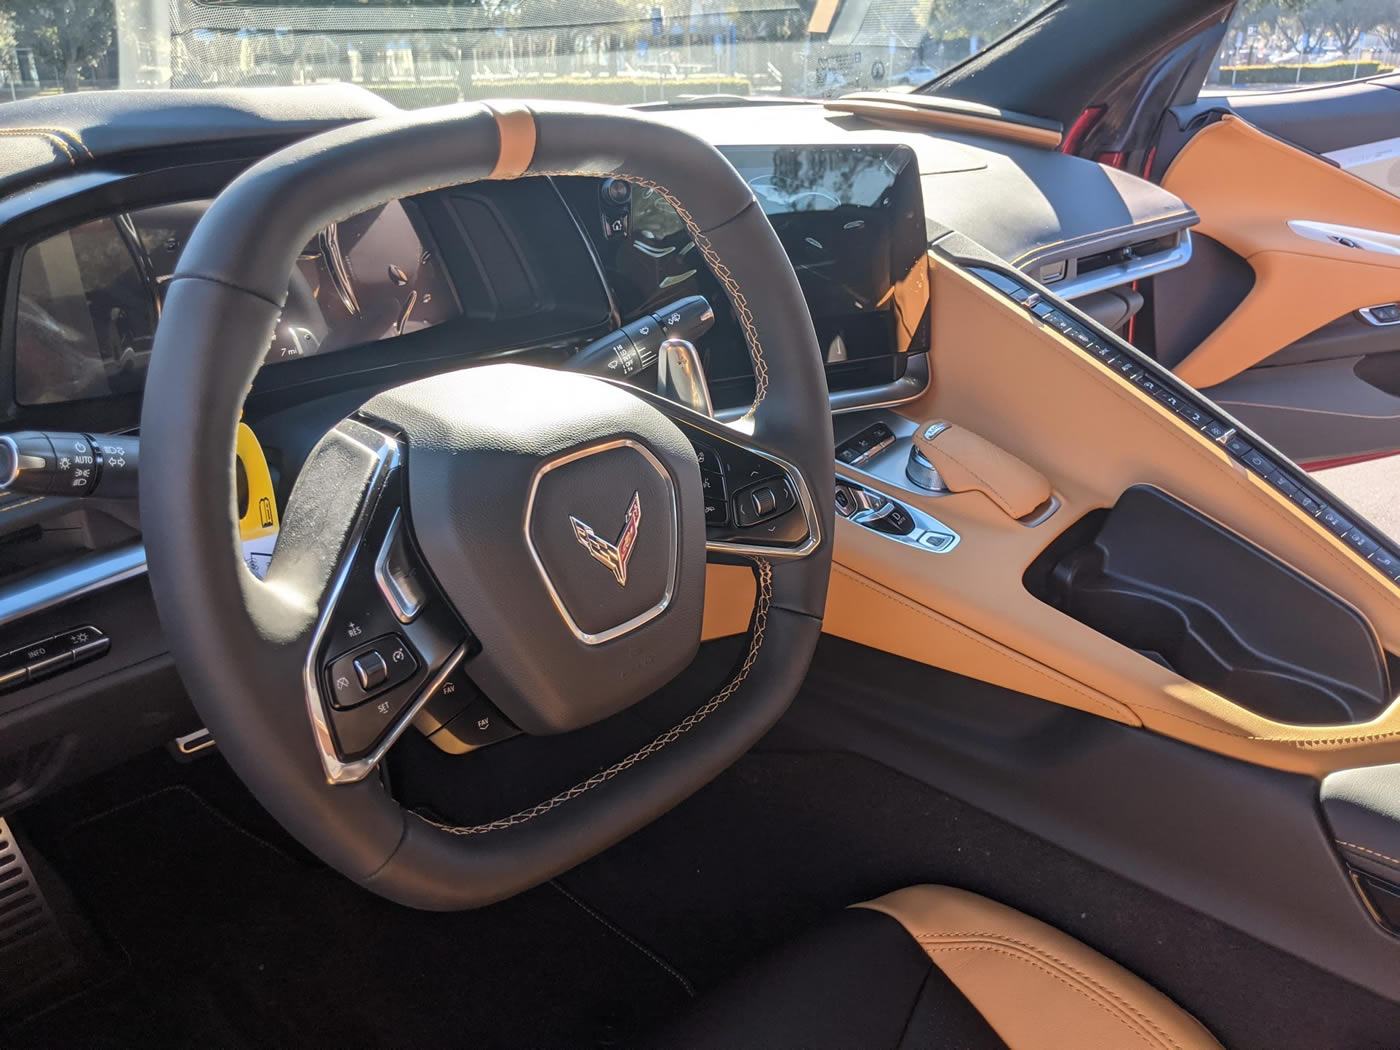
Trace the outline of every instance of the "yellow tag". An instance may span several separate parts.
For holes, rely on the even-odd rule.
[[[241,539],[245,542],[263,537],[277,536],[279,525],[274,488],[265,456],[256,435],[245,423],[240,422],[237,429],[236,450],[241,484],[239,493],[242,515],[239,522]]]

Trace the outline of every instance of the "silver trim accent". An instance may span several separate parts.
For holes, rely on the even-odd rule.
[[[359,445],[377,461],[330,588],[322,604],[303,668],[303,687],[315,744],[330,784],[353,783],[365,778],[411,722],[442,678],[457,666],[466,650],[461,645],[387,731],[380,743],[368,756],[351,761],[343,761],[337,752],[325,700],[321,694],[318,658],[330,621],[362,544],[374,509],[390,474],[400,461],[399,445],[392,437],[359,422],[344,420],[334,430],[343,437]],[[377,440],[377,446],[365,443],[365,437]]]
[[[391,548],[398,537],[401,524],[402,509],[396,508],[394,514],[374,566],[374,577],[381,593],[399,621],[405,624],[412,622],[422,610],[423,602],[413,603],[405,596],[389,574],[387,564]]]
[[[909,457],[905,467],[905,474],[909,481],[920,488],[934,494],[947,494],[949,489],[935,465],[924,455],[917,445],[911,445]],[[925,431],[925,440],[932,440]]]
[[[1043,506],[1043,509],[1024,518],[1016,519],[1018,523],[1025,527],[1032,528],[1036,527],[1053,517],[1062,505],[1060,499],[1053,493]]]
[[[1181,230],[1176,246],[1165,252],[1160,252],[1097,270],[1082,277],[1077,276],[1055,284],[1054,293],[1061,299],[1072,300],[1159,274],[1182,266],[1189,262],[1194,252],[1190,230]],[[1022,304],[1029,308],[1031,303]]]
[[[9,450],[11,457],[11,468],[7,477],[0,481],[0,491],[6,490],[18,478],[20,454],[16,443],[13,438],[8,435],[2,435],[0,439],[0,444]]]
[[[146,573],[147,567],[144,548],[140,543],[90,555],[33,574],[0,589],[0,627],[46,611],[93,592]]]
[[[213,747],[216,742],[208,728],[201,728],[191,733],[175,738],[174,745],[180,754],[188,756],[196,754]]]
[[[838,472],[835,477],[838,492],[843,486],[854,495],[858,505],[866,503],[865,494],[872,494],[880,501],[878,510],[862,510],[848,516],[837,509],[838,516],[871,532],[907,546],[916,548],[929,553],[946,554],[955,549],[961,542],[961,536],[953,529],[916,506],[897,500],[878,490],[844,476]],[[897,506],[902,507],[913,519],[916,527],[907,535],[889,533],[870,527],[872,523],[888,515]],[[951,537],[948,542],[925,542],[925,537]]]
[[[687,420],[696,429],[718,441],[725,442],[766,460],[780,468],[783,475],[796,488],[797,504],[802,510],[809,532],[807,540],[797,547],[768,546],[706,539],[706,551],[740,555],[765,557],[771,560],[795,560],[811,554],[820,544],[822,536],[814,501],[803,474],[798,468],[781,457],[744,443],[736,430],[721,427],[722,433],[700,427]]]
[[[326,264],[333,287],[341,301],[352,317],[360,318],[362,311],[338,239],[338,223],[330,223],[320,233],[318,238],[320,250]]]
[[[662,342],[659,349],[657,382],[658,393],[670,400],[684,405],[697,413],[713,418],[715,413],[703,365],[696,347],[685,339],[669,338]]]
[[[1400,317],[1390,321],[1381,320],[1374,315],[1373,310],[1379,307],[1362,307],[1357,312],[1368,324],[1379,327],[1386,327],[1400,324]],[[1381,305],[1395,305],[1393,304],[1378,304]]]
[[[657,617],[668,608],[673,597],[678,575],[679,505],[674,483],[665,467],[650,450],[640,443],[630,439],[612,439],[575,449],[547,460],[537,466],[529,488],[523,526],[525,542],[546,589],[558,612],[575,637],[588,646],[599,645],[627,634]],[[599,633],[584,632],[570,614],[556,588],[532,540],[531,527],[536,496],[541,479],[552,470],[587,457],[624,447],[637,451],[660,475],[670,496],[673,533],[673,541],[670,548],[666,588],[658,604],[624,622]]]

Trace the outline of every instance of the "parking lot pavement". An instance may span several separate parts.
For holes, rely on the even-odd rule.
[[[1334,492],[1339,498],[1364,516],[1393,539],[1400,543],[1400,455],[1392,455],[1385,458],[1318,471],[1312,474],[1313,478]]]

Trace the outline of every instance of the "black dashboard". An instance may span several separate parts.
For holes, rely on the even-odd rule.
[[[739,416],[753,396],[754,376],[732,304],[675,209],[655,192],[606,178],[554,177],[449,187],[346,218],[305,245],[266,359],[246,402],[245,419],[261,442],[275,500],[284,501],[307,453],[325,431],[379,390],[412,379],[502,357],[567,368],[601,340],[656,338],[648,318],[666,321],[668,306],[704,296],[715,317],[697,341],[720,418]],[[348,88],[109,93],[10,104],[0,110],[0,124],[18,145],[27,128],[71,128],[67,150],[50,149],[49,136],[0,157],[0,410],[6,430],[43,429],[117,435],[139,426],[143,377],[167,279],[207,201],[261,156],[307,135],[385,112],[381,99]],[[1140,225],[1154,229],[1181,203],[1143,184],[1117,193],[1121,180],[1089,161],[976,136],[881,127],[809,103],[657,113],[715,143],[748,181],[793,262],[813,317],[836,411],[912,400],[930,384],[931,316],[928,247],[953,221],[1005,258],[1115,228],[1128,241]],[[145,580],[138,512],[129,502],[0,494],[0,653],[23,652],[86,629],[103,640],[100,654],[62,663],[63,673],[0,694],[0,807],[198,727],[172,668]],[[655,388],[654,360],[639,352],[633,382]],[[1054,214],[1068,216],[1074,228],[1051,228]]]
[[[614,179],[574,177],[452,187],[406,201],[393,201],[326,227],[300,254],[264,366],[303,365],[297,374],[279,368],[258,377],[263,392],[331,373],[314,358],[337,352],[335,374],[343,376],[371,358],[344,354],[389,340],[409,367],[424,348],[453,339],[461,362],[504,353],[533,353],[552,361],[579,344],[699,294],[713,306],[717,317],[700,347],[717,404],[739,406],[752,397],[753,377],[745,342],[727,296],[674,207],[658,191]],[[905,355],[928,351],[930,322],[925,226],[916,159],[907,145],[825,144],[775,147],[738,146],[726,150],[776,229],[803,286],[834,388],[889,382],[903,374]],[[80,418],[86,409],[114,408],[114,397],[131,406],[140,393],[167,282],[208,200],[188,200],[150,205],[88,219],[17,246],[4,341],[13,348],[13,396],[17,412],[60,404]],[[431,342],[398,340],[442,327]],[[102,419],[107,429],[134,421]]]

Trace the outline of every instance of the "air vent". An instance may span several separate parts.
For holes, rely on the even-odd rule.
[[[1141,241],[1122,247],[1080,258],[1077,264],[1077,275],[1082,276],[1114,265],[1125,265],[1142,258],[1170,251],[1177,244],[1177,234],[1172,234],[1165,237]]]

